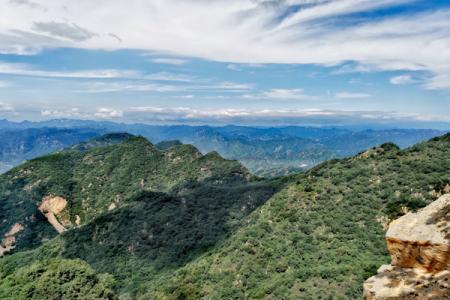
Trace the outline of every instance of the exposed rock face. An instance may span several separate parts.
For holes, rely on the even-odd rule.
[[[16,223],[11,228],[4,236],[4,237],[0,245],[0,257],[11,251],[11,250],[15,248],[15,244],[16,240],[15,236],[21,231],[25,228],[21,225],[22,224]]]
[[[67,202],[64,198],[60,197],[53,197],[49,196],[44,198],[39,207],[39,209],[45,216],[50,224],[60,233],[66,231],[66,228],[60,223],[56,217],[59,214],[66,208]]]
[[[386,234],[387,246],[392,258],[392,265],[407,268],[421,268],[429,272],[438,272],[450,268],[450,195],[445,195],[423,209],[416,213],[409,213],[391,223]]]
[[[366,299],[450,299],[450,195],[445,195],[416,213],[409,213],[391,223],[386,234],[387,246],[392,258],[392,263],[381,267],[378,271],[378,275],[368,279],[364,285],[364,295]]]
[[[391,265],[383,265],[378,271],[377,275],[370,278],[364,283],[364,297],[368,300],[378,300],[385,299],[394,300],[418,299],[422,300],[429,299],[450,299],[450,271],[447,270],[436,273],[429,273],[420,269],[395,267]]]

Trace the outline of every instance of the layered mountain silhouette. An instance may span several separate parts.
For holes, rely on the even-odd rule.
[[[76,120],[57,120],[42,122],[27,122],[17,123],[0,120],[0,138],[3,142],[0,146],[0,173],[20,164],[24,161],[72,146],[109,132],[127,132],[145,137],[160,148],[177,141],[186,144],[192,144],[204,154],[215,151],[225,158],[238,160],[254,174],[266,177],[273,177],[295,173],[306,170],[328,159],[348,157],[366,149],[388,142],[393,142],[402,148],[406,147],[442,134],[445,131],[421,129],[394,129],[332,128],[303,127],[297,126],[264,128],[263,127],[227,126],[220,127],[175,125],[165,126],[138,124],[120,124],[108,122],[100,122]]]

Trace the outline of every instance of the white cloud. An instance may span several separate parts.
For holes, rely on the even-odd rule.
[[[403,85],[412,84],[417,82],[418,81],[411,76],[412,75],[404,74],[406,75],[401,75],[390,78],[390,83],[396,85]]]
[[[88,118],[91,116],[89,114],[84,112],[80,111],[80,109],[76,107],[65,110],[51,109],[45,109],[41,110],[41,116],[45,117],[54,118],[78,118],[83,119]]]
[[[4,81],[0,81],[0,88],[4,88],[10,86],[9,82]]]
[[[267,98],[273,99],[284,100],[308,100],[313,99],[316,97],[308,95],[305,95],[303,89],[272,89],[263,93],[263,96]]]
[[[140,79],[154,80],[157,81],[173,81],[184,82],[201,81],[201,79],[194,78],[183,74],[177,74],[166,72],[160,72],[156,73],[150,74],[140,76]]]
[[[0,62],[0,74],[41,77],[62,78],[122,78],[135,77],[140,75],[140,73],[136,71],[130,70],[116,70],[112,69],[108,70],[94,70],[72,71],[52,71],[35,69],[30,66],[25,64],[9,63]]]
[[[101,93],[124,92],[155,92],[159,93],[170,92],[178,92],[183,91],[186,89],[182,86],[166,85],[154,83],[122,81],[107,82],[97,81],[95,82],[83,83],[78,87],[76,91],[82,93]]]
[[[202,85],[192,84],[189,82],[181,82],[181,84],[164,84],[146,81],[150,79],[157,81],[159,77],[149,76],[151,77],[144,77],[145,80],[131,80],[109,81],[94,81],[84,82],[71,85],[75,88],[73,90],[80,93],[101,93],[124,92],[153,92],[160,93],[183,92],[189,92],[193,93],[201,91],[220,91],[226,93],[233,93],[251,90],[253,87],[248,84],[229,82],[212,82],[208,85]]]
[[[41,116],[51,119],[63,118],[82,119],[115,119],[123,117],[123,111],[118,109],[108,108],[98,108],[95,112],[83,110],[77,107],[67,109],[45,109],[41,110]]]
[[[247,124],[317,124],[323,125],[326,124],[354,124],[361,122],[365,124],[368,122],[375,122],[418,121],[426,121],[430,120],[437,121],[436,117],[432,117],[418,114],[404,114],[393,112],[371,111],[351,111],[329,110],[315,108],[305,109],[255,109],[239,108],[201,109],[189,107],[167,107],[142,106],[138,107],[133,107],[128,110],[124,111],[124,118],[130,117],[134,120],[154,122],[154,121],[177,122],[185,123],[186,122],[224,124],[234,123]],[[450,121],[448,117],[439,119],[443,121]]]
[[[187,99],[193,99],[195,96],[191,94],[187,95],[175,96],[176,98]]]
[[[6,104],[2,102],[0,102],[0,112],[5,113],[14,112],[15,110],[13,106]]]
[[[204,88],[230,90],[236,91],[249,90],[253,88],[254,87],[250,84],[239,83],[231,82],[219,82],[221,83],[213,84],[208,86],[204,86]]]
[[[448,89],[450,88],[450,72],[446,73],[435,75],[428,79],[424,85],[425,89],[431,90]]]
[[[95,114],[93,115],[97,118],[104,119],[112,119],[119,118],[123,117],[123,112],[120,110],[113,109],[109,108],[99,108]]]
[[[235,71],[242,71],[242,70],[238,65],[234,64],[228,64],[227,67],[227,69]]]
[[[339,99],[360,99],[367,98],[371,97],[371,95],[366,93],[362,93],[344,92],[339,92],[335,94],[335,97]]]
[[[450,73],[450,9],[442,8],[414,13],[396,14],[378,18],[362,17],[346,22],[350,14],[403,4],[414,5],[415,0],[297,0],[275,1],[235,0],[199,1],[195,0],[129,0],[125,10],[121,0],[100,1],[40,0],[38,8],[32,1],[16,0],[3,3],[0,13],[0,52],[25,54],[37,51],[43,47],[76,47],[92,49],[109,49],[128,48],[235,63],[311,63],[331,66],[350,61],[355,61],[361,70],[401,70],[429,72],[430,76],[426,78],[425,87],[432,89],[450,88],[450,81],[446,80]],[[302,9],[296,9],[296,5],[300,5]]]
[[[159,64],[177,65],[183,65],[189,62],[188,61],[188,60],[176,58],[156,58],[150,60],[151,62]]]
[[[150,73],[150,74],[135,70],[121,70],[113,69],[91,70],[54,71],[37,69],[27,64],[7,63],[0,61],[0,74],[37,77],[56,78],[68,78],[101,79],[135,79],[157,81],[191,82],[195,80],[201,82],[202,80],[182,74],[178,74],[167,72]]]

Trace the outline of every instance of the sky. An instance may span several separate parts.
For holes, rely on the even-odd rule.
[[[121,122],[209,124],[286,124],[366,122],[450,122],[450,1],[415,0],[129,0],[125,2],[118,0],[0,0],[0,118],[19,121],[64,118],[106,120]]]

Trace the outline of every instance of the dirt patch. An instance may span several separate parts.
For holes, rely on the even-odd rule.
[[[108,211],[110,211],[114,210],[117,206],[113,201],[109,206],[108,209]]]
[[[16,236],[19,232],[23,230],[24,228],[21,224],[17,223],[11,227],[11,228],[4,236],[4,237],[0,245],[0,257],[3,256],[10,251],[15,248]]]
[[[81,219],[79,215],[74,216],[76,217],[76,218],[75,222],[77,226],[80,226],[81,224]]]

